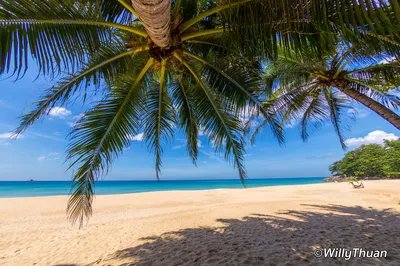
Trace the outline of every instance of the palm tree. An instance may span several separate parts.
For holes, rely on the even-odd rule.
[[[68,211],[73,223],[91,215],[95,180],[107,172],[111,163],[130,143],[130,138],[142,129],[150,149],[156,156],[156,173],[159,178],[163,143],[173,138],[175,124],[184,129],[187,137],[188,152],[194,163],[197,158],[197,137],[200,125],[204,127],[206,133],[215,145],[217,150],[223,150],[227,160],[232,160],[242,180],[247,176],[243,163],[244,143],[239,113],[250,105],[256,109],[269,123],[280,141],[279,125],[261,104],[259,72],[263,58],[276,56],[278,46],[301,53],[308,50],[318,53],[330,48],[339,35],[345,41],[369,43],[384,47],[394,55],[398,52],[400,8],[396,0],[389,4],[383,1],[366,0],[357,2],[348,1],[344,3],[321,0],[288,0],[284,1],[242,0],[201,1],[193,0],[133,0],[131,4],[123,0],[88,0],[84,1],[54,0],[1,0],[0,5],[0,74],[10,73],[18,78],[22,77],[31,62],[29,55],[36,61],[41,75],[57,76],[69,72],[42,96],[32,111],[23,116],[16,134],[22,133],[26,128],[48,112],[55,105],[65,105],[75,96],[89,98],[95,93],[101,93],[104,97],[92,109],[88,110],[72,131],[67,157],[78,169],[73,178],[73,192],[68,204]]]
[[[390,109],[398,109],[400,105],[400,97],[396,96],[396,92],[399,92],[400,80],[400,64],[396,59],[388,57],[386,53],[380,53],[376,52],[372,54],[365,48],[354,46],[340,49],[321,58],[311,54],[301,57],[283,55],[268,65],[265,72],[265,79],[270,96],[265,105],[280,114],[281,124],[290,123],[300,120],[302,129],[302,137],[305,141],[309,137],[308,129],[313,128],[318,128],[324,120],[330,119],[339,137],[341,144],[345,147],[340,117],[352,108],[351,101],[357,101],[379,115],[400,130],[400,116]],[[256,133],[263,127],[262,123],[256,130]]]

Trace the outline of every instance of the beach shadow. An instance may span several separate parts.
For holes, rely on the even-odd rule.
[[[341,264],[364,265],[400,265],[400,214],[392,213],[390,209],[382,210],[359,207],[350,207],[335,205],[304,205],[307,211],[286,210],[278,213],[274,216],[261,213],[255,213],[241,219],[219,219],[225,226],[210,228],[195,228],[165,233],[164,235],[145,238],[147,243],[115,252],[93,265],[224,265],[336,265]],[[321,248],[337,247],[350,248],[360,247],[366,250],[387,250],[387,258],[353,258],[347,262],[344,258],[315,258],[314,249]]]

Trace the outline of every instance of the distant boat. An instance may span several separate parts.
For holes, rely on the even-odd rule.
[[[29,182],[35,182],[35,180],[33,179],[29,179]]]

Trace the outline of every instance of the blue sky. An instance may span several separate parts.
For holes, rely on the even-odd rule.
[[[26,74],[24,78],[16,82],[12,79],[0,79],[0,180],[69,180],[72,176],[72,171],[66,171],[69,163],[64,163],[64,153],[68,143],[67,136],[71,129],[71,126],[88,106],[77,104],[53,109],[48,117],[43,118],[30,128],[18,139],[8,139],[9,135],[19,124],[19,116],[31,108],[31,104],[47,89],[55,82],[41,78],[36,79],[37,71],[31,68]],[[246,164],[249,178],[282,177],[317,177],[329,175],[329,165],[343,157],[344,153],[330,124],[326,123],[321,129],[311,135],[309,141],[305,143],[301,140],[298,125],[287,129],[285,147],[280,147],[269,131],[265,131],[259,135],[255,145],[247,147]],[[185,142],[182,134],[178,132],[174,141],[164,149],[162,174],[161,178],[165,180],[176,179],[184,179],[237,178],[237,174],[230,165],[226,163],[221,155],[216,155],[212,146],[205,136],[199,136],[201,143],[199,158],[197,167],[192,165],[185,148]],[[140,140],[140,135],[135,137],[130,148],[123,153],[113,165],[111,172],[106,176],[106,180],[155,180],[154,163],[153,155],[149,153],[145,142]],[[396,139],[400,134],[395,128],[375,114],[360,106],[355,104],[357,120],[352,125],[352,130],[346,135],[350,150],[362,144],[375,143],[381,143],[384,138]]]

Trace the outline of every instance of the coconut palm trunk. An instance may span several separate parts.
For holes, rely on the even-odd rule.
[[[164,48],[168,48],[171,42],[170,37],[171,4],[171,0],[132,0],[132,3],[150,38],[157,47]]]
[[[345,94],[349,97],[353,99],[367,107],[382,117],[394,126],[399,130],[400,130],[400,116],[391,110],[380,103],[365,95],[361,93],[356,90],[348,88],[345,86],[336,86],[341,92]]]

